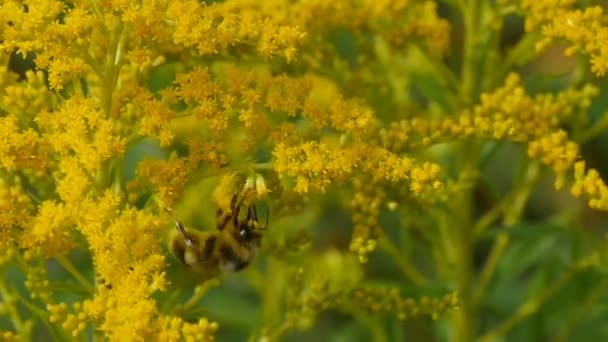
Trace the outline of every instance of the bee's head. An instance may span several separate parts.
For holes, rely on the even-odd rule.
[[[236,226],[236,230],[234,233],[239,241],[244,245],[248,245],[256,247],[259,247],[261,241],[262,233],[261,231],[266,229],[268,225],[268,221],[269,213],[267,208],[266,225],[262,227],[259,223],[255,207],[254,205],[250,205],[247,210],[247,217]]]
[[[239,228],[237,234],[238,232],[238,237],[241,242],[246,243],[253,243],[257,242],[258,244],[261,239],[261,233],[256,229],[254,225],[242,224]]]

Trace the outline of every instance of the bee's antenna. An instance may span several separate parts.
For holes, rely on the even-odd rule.
[[[193,242],[192,240],[186,231],[185,227],[184,226],[180,220],[174,218],[174,216],[169,208],[165,208],[165,211],[171,216],[175,223],[176,228],[181,235],[182,235],[187,246],[191,247],[193,246]]]

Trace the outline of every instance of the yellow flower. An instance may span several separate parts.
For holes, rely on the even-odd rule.
[[[104,114],[98,107],[94,99],[75,97],[64,102],[57,112],[50,112],[40,113],[35,120],[44,133],[43,138],[53,149],[56,154],[63,156],[74,155],[86,172],[95,173],[103,162],[123,152],[125,143],[123,138],[116,135],[114,124],[111,120],[106,119]]]
[[[298,26],[285,25],[278,25],[263,17],[258,12],[239,8],[231,8],[231,4],[217,3],[210,5],[203,5],[197,1],[179,1],[170,3],[167,9],[167,19],[174,24],[172,37],[173,43],[190,47],[195,47],[199,54],[203,55],[210,54],[215,54],[231,46],[247,42],[251,44],[256,45],[261,56],[268,57],[275,55],[282,55],[287,58],[292,58],[295,47],[305,36]]]
[[[31,221],[31,216],[34,211],[34,207],[32,199],[25,193],[18,178],[17,177],[11,185],[8,181],[0,177],[0,245],[2,249],[10,250],[19,231],[27,228]]]
[[[42,140],[38,133],[30,128],[24,131],[19,130],[17,123],[17,118],[13,116],[0,117],[0,167],[10,171],[30,168],[38,170],[42,170],[46,168],[49,162],[47,148],[42,144]]]
[[[608,186],[601,178],[598,171],[594,169],[585,170],[585,161],[579,161],[574,166],[574,181],[570,189],[573,196],[577,197],[584,196],[588,197],[589,206],[594,209],[601,210],[608,210]]]
[[[304,193],[308,191],[310,186],[316,190],[324,191],[325,187],[333,181],[344,181],[356,165],[360,157],[355,149],[338,149],[313,141],[309,141],[295,146],[289,146],[283,143],[278,143],[273,150],[273,168],[281,177],[285,176],[294,177],[297,182],[296,188],[298,192]]]
[[[539,25],[544,39],[537,43],[537,50],[543,49],[554,40],[565,40],[573,44],[564,51],[569,56],[579,51],[589,56],[591,61],[591,69],[597,76],[604,76],[608,71],[608,44],[605,39],[598,39],[598,37],[608,38],[608,28],[605,24],[606,16],[602,7],[598,6],[590,6],[583,9],[574,9],[574,1],[541,1],[521,0],[521,7],[530,12],[526,19],[526,31],[536,30]]]
[[[225,173],[219,177],[218,183],[213,192],[212,197],[213,202],[216,206],[224,211],[229,216],[231,212],[231,200],[234,194],[236,194],[238,190],[237,187],[237,175],[234,173]]]
[[[187,159],[179,158],[173,158],[169,160],[145,160],[139,163],[136,170],[137,178],[135,181],[136,184],[144,187],[152,187],[157,192],[158,196],[164,207],[171,207],[175,201],[180,195],[185,184],[192,171],[192,166]],[[129,186],[135,190],[141,190],[133,184]]]
[[[48,258],[56,257],[67,254],[76,245],[72,238],[70,228],[73,223],[70,219],[67,211],[64,206],[53,201],[44,201],[40,206],[37,214],[30,224],[25,228],[23,233],[20,238],[20,244],[22,248],[33,249],[39,249]]]

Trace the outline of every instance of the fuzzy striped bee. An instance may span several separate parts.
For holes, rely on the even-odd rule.
[[[203,279],[213,278],[222,273],[239,271],[247,267],[252,261],[261,245],[262,231],[267,228],[269,212],[267,211],[265,226],[260,226],[255,204],[248,202],[246,193],[237,193],[232,196],[229,209],[225,210],[218,207],[216,214],[216,231],[199,231],[193,230],[187,231],[181,221],[175,219],[175,224],[178,234],[174,234],[171,240],[170,249],[182,263],[194,271],[202,275]],[[244,209],[247,213],[240,213]]]

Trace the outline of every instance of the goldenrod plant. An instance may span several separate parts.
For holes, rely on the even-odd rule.
[[[263,0],[135,0],[2,0],[0,12],[0,341],[84,340],[140,341],[593,341],[608,340],[607,254],[608,166],[608,104],[603,98],[608,62],[608,17],[605,2],[586,0]]]

